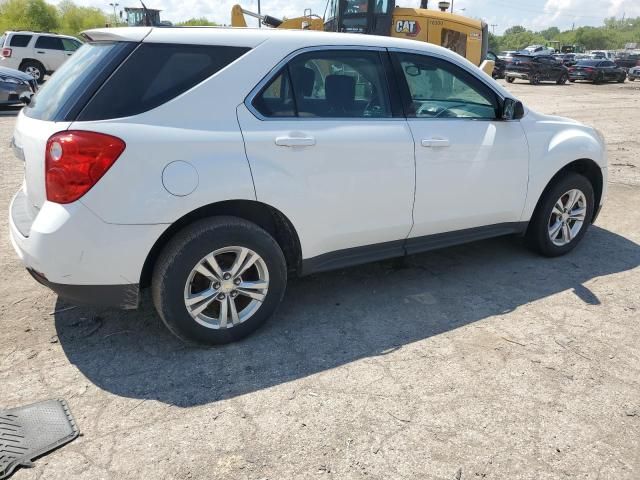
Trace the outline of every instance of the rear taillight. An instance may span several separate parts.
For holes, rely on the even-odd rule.
[[[4,57],[8,58],[11,57],[12,53],[12,49],[10,48],[3,48],[1,52],[1,56]]]
[[[593,68],[588,67],[584,69],[586,70],[584,71],[591,73],[595,71]]]
[[[47,201],[64,204],[76,201],[89,191],[108,170],[122,153],[126,146],[125,142],[116,137],[100,133],[84,131],[65,131],[53,135],[47,142],[45,158],[45,177]]]

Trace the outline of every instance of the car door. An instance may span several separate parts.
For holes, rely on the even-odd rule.
[[[414,211],[414,223],[407,250],[420,250],[420,238],[436,234],[473,229],[488,231],[517,229],[527,194],[529,150],[523,129],[519,121],[503,121],[497,118],[501,101],[496,93],[485,83],[468,70],[447,59],[422,54],[394,51],[392,56],[410,127],[415,141],[416,169],[416,195]]]
[[[41,35],[37,39],[34,46],[35,58],[42,63],[47,71],[55,71],[63,64],[67,57],[64,51],[63,44],[60,37],[56,37],[47,35]]]
[[[339,49],[327,47],[301,51],[282,64],[275,73],[263,81],[238,108],[237,112],[255,185],[257,199],[280,210],[294,223],[300,238],[304,259],[351,248],[334,256],[352,256],[357,253],[362,262],[402,254],[402,243],[411,229],[415,182],[415,164],[411,132],[403,116],[395,88],[389,86],[386,73],[391,68],[386,51],[373,49]]]

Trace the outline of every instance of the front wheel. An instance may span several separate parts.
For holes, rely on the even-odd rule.
[[[564,85],[569,79],[567,74],[563,74],[558,78],[557,83],[559,85]]]
[[[620,76],[619,80],[618,78],[618,83],[624,83],[626,80],[626,75],[622,75],[624,76]]]
[[[223,344],[241,339],[259,328],[275,311],[282,299],[286,286],[286,263],[283,253],[276,241],[263,229],[252,223],[236,217],[214,217],[194,223],[178,233],[163,250],[155,266],[152,279],[152,295],[154,304],[162,320],[171,332],[183,341],[208,345]]]
[[[555,182],[543,195],[530,222],[526,235],[526,241],[529,246],[543,255],[551,257],[563,255],[572,250],[581,240],[589,226],[593,217],[594,207],[594,194],[592,185],[588,179],[578,173],[570,173]]]
[[[511,77],[507,76],[506,79],[507,82],[511,84],[512,83],[514,83],[515,79],[515,77]]]

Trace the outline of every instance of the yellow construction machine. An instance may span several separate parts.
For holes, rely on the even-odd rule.
[[[322,31],[324,28],[324,22],[321,17],[312,14],[310,9],[305,10],[304,16],[287,19],[281,19],[268,15],[264,15],[244,9],[237,4],[232,7],[231,18],[231,26],[236,27],[247,27],[245,15],[258,19],[260,23],[268,27],[283,29],[300,29],[317,30]]]
[[[367,34],[397,37],[432,43],[454,51],[480,67],[491,76],[495,62],[486,59],[488,50],[488,26],[485,22],[448,12],[450,4],[447,0],[438,2],[439,10],[428,9],[428,0],[421,0],[419,8],[398,7],[395,0],[329,0],[329,18],[324,21],[320,17],[313,15],[307,9],[304,16],[283,20],[245,10],[239,5],[235,5],[232,10],[232,26],[246,26],[245,14],[258,18],[264,25],[279,28],[305,29]]]

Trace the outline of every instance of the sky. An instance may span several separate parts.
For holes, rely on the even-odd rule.
[[[601,0],[597,2],[593,0],[529,0],[525,1],[507,0],[453,0],[455,12],[460,14],[485,20],[489,25],[497,25],[492,29],[499,35],[507,28],[514,25],[521,25],[537,31],[556,25],[562,30],[572,29],[572,25],[579,26],[591,25],[600,26],[604,18],[614,16],[640,17],[640,0]],[[162,9],[161,19],[175,22],[194,17],[205,17],[220,24],[229,24],[232,4],[239,3],[247,10],[257,10],[258,0],[144,0],[147,7]],[[302,15],[305,8],[311,8],[313,12],[322,16],[328,0],[261,0],[261,12],[280,18],[284,16],[292,17]],[[77,4],[85,6],[94,6],[112,13],[109,0],[74,0]],[[418,7],[420,0],[396,0],[397,6],[410,7]],[[120,0],[118,9],[128,6],[139,7],[139,0]],[[438,0],[430,0],[429,8],[437,8]],[[53,3],[57,3],[61,0],[48,0]]]

